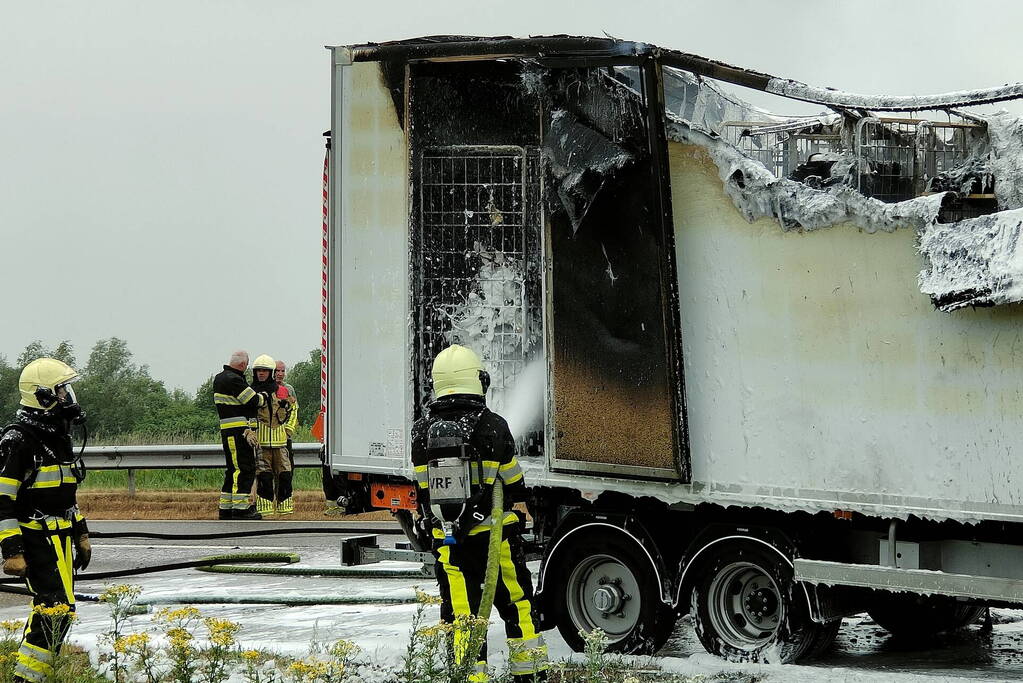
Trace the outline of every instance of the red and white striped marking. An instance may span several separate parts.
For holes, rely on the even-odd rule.
[[[322,241],[321,264],[321,394],[320,419],[325,420],[327,396],[327,377],[328,349],[327,344],[328,332],[328,209],[329,187],[329,165],[330,151],[329,146],[325,153],[322,181]]]

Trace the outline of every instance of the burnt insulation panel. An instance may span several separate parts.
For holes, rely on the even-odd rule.
[[[639,101],[621,89],[609,88],[605,69],[563,69],[551,73],[552,114],[547,118],[544,151],[553,186],[559,189],[547,195],[551,265],[552,373],[558,460],[676,470],[670,367],[667,360],[663,310],[667,303],[661,284],[660,267],[665,257],[656,205],[643,111]],[[572,159],[576,167],[565,173],[565,159]]]

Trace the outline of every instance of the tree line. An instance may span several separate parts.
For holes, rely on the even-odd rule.
[[[30,343],[12,363],[0,354],[0,426],[12,421],[19,404],[18,380],[23,367],[35,358],[48,357],[59,359],[77,369],[82,378],[75,384],[75,390],[87,412],[90,440],[97,438],[116,443],[121,436],[157,442],[162,439],[202,442],[215,438],[220,427],[213,401],[212,375],[198,387],[193,395],[180,389],[167,390],[163,382],[152,377],[147,365],[137,363],[125,340],[113,337],[96,342],[83,366],[78,364],[72,344],[66,340],[51,348],[37,340]],[[320,349],[313,349],[308,358],[289,367],[286,381],[294,387],[299,401],[299,424],[306,427],[311,426],[319,409],[320,381]]]

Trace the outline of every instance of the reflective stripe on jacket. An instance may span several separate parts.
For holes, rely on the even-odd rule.
[[[289,438],[288,427],[297,417],[297,407],[290,405],[288,401],[279,399],[272,395],[270,405],[260,407],[257,412],[258,428],[257,432],[260,445],[266,447],[277,448],[286,446]]]
[[[255,427],[256,410],[263,403],[263,399],[247,384],[243,373],[229,366],[224,366],[224,370],[215,376],[213,382],[214,402],[220,421],[221,430],[240,428]]]

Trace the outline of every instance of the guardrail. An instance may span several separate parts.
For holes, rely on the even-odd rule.
[[[193,445],[102,446],[86,447],[83,456],[87,470],[127,470],[129,495],[134,496],[136,487],[135,470],[160,469],[223,469],[225,465],[224,453],[221,444],[199,444]],[[322,444],[314,442],[293,444],[295,467],[320,467],[319,454]]]

